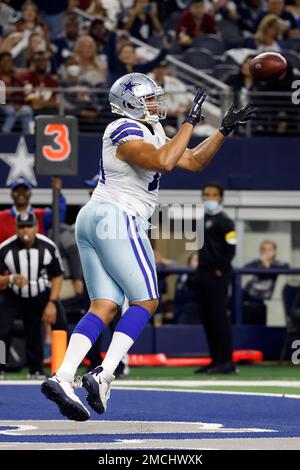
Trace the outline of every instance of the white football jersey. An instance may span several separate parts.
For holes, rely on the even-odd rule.
[[[159,123],[152,125],[153,131],[153,135],[148,127],[140,122],[129,118],[120,118],[108,125],[103,136],[103,144],[102,155],[100,159],[99,183],[93,193],[92,199],[98,201],[110,201],[131,215],[140,216],[146,220],[151,216],[157,203],[160,173],[154,171],[144,169],[136,165],[119,160],[116,155],[118,145],[135,140],[140,139],[159,148],[165,144],[166,138],[162,125]]]

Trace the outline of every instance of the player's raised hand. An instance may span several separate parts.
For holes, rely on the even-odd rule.
[[[224,136],[228,136],[235,128],[246,123],[250,119],[253,117],[256,110],[251,103],[250,103],[239,109],[235,109],[235,105],[233,102],[232,104],[227,112],[224,117],[221,124],[220,131]]]
[[[201,109],[202,105],[206,98],[205,90],[203,88],[199,88],[195,97],[194,100],[192,107],[189,113],[184,122],[188,122],[194,126],[202,119],[205,117],[201,115]]]

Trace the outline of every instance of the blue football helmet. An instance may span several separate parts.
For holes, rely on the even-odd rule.
[[[164,93],[162,87],[158,86],[151,78],[141,73],[130,73],[132,74],[127,74],[118,79],[112,86],[109,93],[109,100],[112,112],[124,116],[134,119],[151,123],[156,123],[161,119],[165,119],[167,112],[167,103],[164,97]],[[151,98],[155,100],[148,101],[146,100]]]

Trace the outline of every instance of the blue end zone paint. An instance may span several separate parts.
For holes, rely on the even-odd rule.
[[[133,390],[113,390],[109,404],[109,411],[102,416],[105,421],[162,421],[220,423],[226,428],[256,428],[268,430],[274,429],[278,432],[256,433],[226,433],[222,432],[208,433],[134,434],[101,434],[101,428],[98,435],[62,435],[12,436],[0,434],[0,442],[110,442],[122,439],[164,439],[219,438],[234,437],[239,438],[250,437],[254,438],[269,437],[300,437],[300,400],[281,397],[209,394],[203,394],[178,392]],[[0,386],[0,425],[2,420],[52,420],[62,419],[53,403],[48,401],[41,395],[39,386],[6,386]],[[92,411],[91,418],[98,420],[103,418]],[[84,390],[79,390],[79,396],[84,399]],[[8,426],[3,426],[0,431],[6,431]]]

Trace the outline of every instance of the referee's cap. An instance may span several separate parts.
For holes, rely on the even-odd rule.
[[[27,180],[23,177],[19,177],[11,183],[11,189],[13,190],[17,188],[19,186],[23,186],[30,190],[31,188],[32,190],[32,186],[28,180]]]
[[[37,225],[37,220],[35,214],[32,212],[23,212],[19,214],[18,214],[16,218],[16,224],[17,228],[28,227],[32,227]]]

